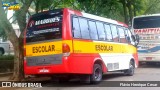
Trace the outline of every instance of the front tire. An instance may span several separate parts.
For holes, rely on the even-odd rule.
[[[124,71],[125,75],[132,76],[134,75],[135,67],[134,62],[132,61],[130,61],[129,67],[130,68]]]
[[[100,64],[94,64],[93,71],[92,75],[90,77],[91,83],[99,83],[102,79],[102,68]]]

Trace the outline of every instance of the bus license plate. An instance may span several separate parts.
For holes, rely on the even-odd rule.
[[[152,57],[146,57],[146,60],[152,60]]]

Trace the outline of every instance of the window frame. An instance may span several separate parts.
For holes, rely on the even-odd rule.
[[[120,40],[119,31],[116,24],[111,24],[113,23],[110,24],[111,30],[112,32],[113,30],[112,29],[112,25],[116,27],[116,29],[118,37],[118,41],[116,41],[118,42],[114,41],[113,35],[113,31],[112,34],[113,42],[120,43]]]
[[[91,29],[90,26],[89,22],[94,22],[95,24],[97,36],[98,37],[97,40],[96,39],[92,39],[91,35],[90,35],[92,41],[93,40],[94,40],[98,41],[99,39],[98,30],[97,29],[96,20],[90,19],[88,19],[88,24],[90,33],[91,34]]]
[[[109,41],[105,40],[108,42],[114,42],[113,39],[113,37],[111,27],[110,23],[105,23],[103,24],[104,26],[106,37],[106,39],[108,39],[107,36],[106,28],[105,25],[108,25],[110,29],[110,33],[111,31],[110,35],[111,33],[111,39],[112,37],[111,41]]]
[[[125,30],[128,32],[126,34],[129,36],[130,40],[130,41],[127,40],[130,45],[133,41],[132,36],[129,35],[129,31],[131,35],[133,35],[131,31],[129,30],[130,29],[125,27]]]
[[[72,17],[71,20],[72,26],[71,26],[72,38],[79,39],[81,39],[82,38],[81,31],[80,27],[79,20],[78,16],[72,15],[74,16],[70,16]],[[80,36],[81,36],[80,38],[74,37],[74,36],[73,23],[73,18],[77,18],[78,20],[78,24],[80,32]]]
[[[71,23],[72,25],[71,26],[72,38],[77,39],[92,40],[91,37],[90,32],[89,25],[88,21],[89,19],[85,17],[74,15],[72,13],[71,18]],[[82,38],[82,36],[80,24],[79,18],[82,18],[87,20],[88,29],[89,31],[89,35],[90,39],[88,39]],[[80,31],[81,38],[79,38],[74,37],[73,26],[73,18],[78,18],[79,27]]]
[[[98,37],[98,41],[106,41],[106,35],[105,31],[104,22],[97,20],[96,19],[96,23],[95,21],[97,30]],[[102,23],[103,28],[105,37],[105,40],[100,40],[100,38],[98,30],[97,22],[100,23]]]
[[[89,34],[89,39],[88,39],[81,37],[81,39],[91,40],[90,30],[89,27],[88,18],[82,17],[77,17],[79,18],[78,20],[79,20],[79,23],[80,28],[81,32],[81,36],[82,36],[82,32],[80,24],[80,18],[84,19],[86,19],[88,28]]]
[[[119,34],[119,41],[120,43],[124,43],[125,42],[121,42],[120,36],[120,32],[119,28],[123,29],[124,35],[126,42],[127,44],[128,42],[126,35],[126,31],[125,31],[127,28],[123,26],[117,25],[117,27]]]
[[[124,26],[119,25],[107,22],[104,22],[102,21],[89,18],[88,18],[81,16],[73,15],[72,13],[71,18],[72,27],[71,25],[72,34],[72,38],[76,39],[89,40],[99,41],[109,42],[122,43],[120,40],[120,33],[118,27],[120,27],[124,30],[124,34],[129,36],[128,33],[128,31],[129,31],[132,36],[132,32],[128,29],[130,28],[128,28]],[[79,18],[82,18],[87,20],[87,22],[89,33],[90,39],[88,39],[82,38],[81,28],[80,25]],[[81,38],[77,38],[73,37],[74,36],[73,29],[73,18],[78,18],[79,27],[80,31]],[[99,22],[103,24],[104,31],[105,35],[105,40],[101,40],[99,39],[99,35],[97,26],[96,22]],[[92,39],[91,34],[91,29],[89,23],[89,21],[96,23],[95,24],[97,34],[98,38],[97,40],[96,39]],[[112,39],[113,40],[109,41],[107,40],[108,38],[107,39],[107,34],[105,25],[108,25],[109,26]],[[112,25],[116,27],[116,29],[118,37],[118,41],[116,42],[115,40],[114,42],[113,35]],[[132,41],[128,42],[128,40],[126,39],[127,42],[123,44],[130,43],[134,41],[132,39],[130,35],[131,40]],[[128,30],[126,30],[127,28]],[[127,33],[125,32],[127,31]]]

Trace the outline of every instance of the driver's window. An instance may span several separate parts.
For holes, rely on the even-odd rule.
[[[126,35],[125,35],[128,42],[129,43],[133,42],[132,38],[131,37],[132,35],[130,31],[128,31],[130,30],[126,28],[125,31],[126,31]]]

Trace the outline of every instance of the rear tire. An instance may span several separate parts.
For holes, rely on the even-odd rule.
[[[94,64],[93,71],[92,75],[90,77],[91,83],[99,83],[102,79],[102,68],[100,64]]]
[[[133,61],[130,61],[129,68],[130,69],[125,70],[124,73],[125,75],[132,76],[134,75],[135,67],[135,66]]]

